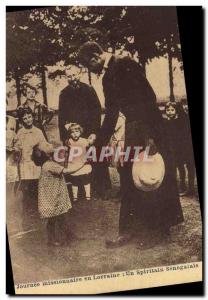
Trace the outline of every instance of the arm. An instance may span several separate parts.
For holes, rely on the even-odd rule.
[[[47,108],[49,107],[43,104],[42,106],[43,114],[43,121],[42,125],[48,124],[52,119],[55,113],[54,110]]]
[[[65,127],[65,112],[64,101],[63,94],[61,93],[59,98],[59,102],[58,119],[58,123],[60,138],[63,143],[66,141],[67,137],[67,131]]]
[[[63,174],[72,174],[76,172],[81,169],[84,165],[85,163],[80,162],[79,164],[68,164],[68,165],[67,167],[63,169]]]
[[[94,88],[89,86],[89,103],[90,121],[89,131],[90,135],[92,133],[97,134],[98,130],[100,129],[101,123],[101,106],[97,95],[94,89]]]
[[[109,86],[106,85],[106,88],[104,89],[105,95],[105,105],[106,107],[104,120],[101,128],[98,132],[97,141],[96,139],[96,144],[100,146],[107,145],[110,140],[111,136],[113,135],[114,131],[117,121],[119,113],[119,108],[117,96],[115,93],[115,89],[113,84],[111,83],[113,82],[109,82]]]

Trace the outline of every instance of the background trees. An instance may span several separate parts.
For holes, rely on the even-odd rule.
[[[76,7],[56,6],[17,12],[7,13],[7,79],[15,78],[18,103],[20,103],[21,91],[21,84],[24,74],[30,72],[36,74],[41,78],[41,86],[43,94],[44,103],[47,103],[47,88],[46,84],[47,68],[48,65],[54,65],[61,60],[65,65],[72,64],[78,64],[77,57],[79,46],[84,42],[90,40],[98,41],[105,49],[113,53],[127,51],[142,67],[145,74],[145,66],[155,57],[167,56],[169,64],[170,101],[174,101],[173,84],[173,57],[181,61],[180,43],[177,22],[176,10],[171,7],[104,7],[100,6]]]

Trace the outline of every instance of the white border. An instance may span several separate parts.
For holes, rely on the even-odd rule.
[[[5,50],[5,5],[12,6],[32,5],[32,3],[28,3],[28,0],[21,1],[21,3],[18,3],[13,0],[1,0],[0,5],[0,29],[1,49],[0,53],[1,57],[0,62],[0,68],[1,72],[0,81],[1,104],[0,111],[0,135],[1,139],[0,146],[0,164],[1,168],[0,173],[0,178],[1,188],[0,186],[1,197],[0,204],[1,202],[0,211],[0,232],[1,250],[0,261],[1,270],[0,291],[0,299],[5,299],[8,297],[5,293],[5,286],[6,288],[5,277],[6,272],[5,269],[6,256],[5,245],[5,213],[6,209],[5,202],[5,94],[6,96],[5,87],[5,58],[6,60]],[[99,1],[99,5],[146,5],[165,6],[170,5],[177,6],[175,5],[183,6],[185,5],[192,6],[201,5],[207,10],[208,4],[205,0],[203,1],[184,0],[176,1],[172,0],[166,1],[157,0],[135,1],[130,0],[130,1],[117,0],[115,1],[106,0],[104,1]],[[36,0],[33,5],[37,5],[41,6],[48,5],[52,6],[55,5],[98,5],[95,1],[85,1],[81,0],[71,1],[61,0],[57,1],[51,0]],[[206,137],[207,139],[208,125],[208,121],[205,120],[205,127]],[[208,184],[208,180],[206,177],[205,184],[205,190],[207,193],[206,187]],[[208,150],[208,142],[206,138],[205,150]],[[205,87],[208,86],[208,80],[205,76]],[[18,299],[29,299],[29,297],[25,297],[18,296]],[[206,237],[205,240],[207,240],[208,236],[207,230],[205,230]],[[206,166],[205,171],[207,171],[208,163],[206,159]],[[206,105],[206,116],[208,111],[208,105]],[[206,89],[205,92],[205,104],[207,99],[206,94]],[[208,49],[207,44],[207,38],[206,43],[205,49]],[[205,32],[207,32],[207,21],[206,24]],[[206,72],[208,63],[205,59],[206,63]],[[196,99],[196,101],[201,101],[201,99]],[[41,299],[44,299],[44,297],[37,297]],[[149,299],[151,297],[145,297],[145,299]],[[82,297],[73,297],[77,299]],[[194,21],[194,15],[193,17],[193,23]],[[206,271],[207,269],[207,263],[206,265]],[[54,297],[55,299],[60,297]],[[130,298],[129,296],[124,298]],[[183,297],[177,297],[179,299]],[[206,21],[206,15],[205,18]]]

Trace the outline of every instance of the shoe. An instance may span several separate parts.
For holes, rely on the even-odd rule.
[[[123,246],[129,242],[131,240],[132,236],[133,235],[127,234],[123,235],[121,235],[116,238],[117,239],[111,240],[106,240],[106,247],[109,248],[114,248]]]
[[[150,249],[154,247],[158,244],[159,244],[159,241],[156,239],[146,239],[139,241],[137,244],[136,248],[140,250],[145,250]]]
[[[179,189],[179,196],[184,196],[186,193],[186,189],[185,184],[180,184]]]
[[[184,190],[180,189],[179,192],[179,196],[181,197],[186,195],[186,190]]]

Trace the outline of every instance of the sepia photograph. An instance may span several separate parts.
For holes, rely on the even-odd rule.
[[[197,281],[202,281],[202,223],[189,114],[189,101],[186,91],[181,45],[176,7],[167,6],[53,6],[32,8],[28,6],[21,10],[6,13],[6,205],[7,232],[16,294],[94,294]]]

